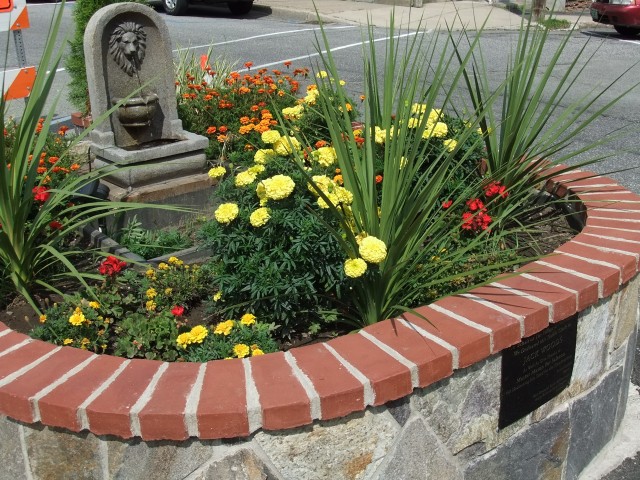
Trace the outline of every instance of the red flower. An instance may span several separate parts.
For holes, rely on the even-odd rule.
[[[483,203],[480,199],[476,198],[472,198],[466,202],[466,204],[470,209],[472,211],[476,211],[481,210],[485,207]]]
[[[247,62],[243,65],[248,69],[249,69],[253,66],[253,62]]]
[[[50,222],[49,227],[53,230],[58,230],[62,229],[63,225],[59,222],[54,220],[55,221]]]
[[[442,204],[442,208],[446,210],[446,209],[450,208],[453,203],[453,201],[449,199],[449,200],[444,201]]]
[[[65,125],[63,125],[59,128],[58,133],[59,134],[57,135],[64,136],[69,129],[69,127]]]
[[[492,221],[491,217],[482,211],[475,214],[470,212],[466,212],[462,214],[463,222],[461,228],[464,230],[476,232],[482,230],[486,230],[489,226]]]
[[[34,201],[38,201],[43,203],[47,201],[50,196],[50,193],[48,192],[46,187],[43,186],[33,187],[32,191],[34,195]]]
[[[382,183],[383,179],[382,175],[376,175],[375,180],[376,184],[378,184]]]
[[[108,256],[107,259],[102,262],[99,267],[99,274],[109,276],[114,276],[123,269],[127,265],[126,262],[118,260],[115,256]]]
[[[175,316],[178,317],[183,315],[185,308],[182,306],[175,306],[171,309],[171,313]]]
[[[289,68],[291,66],[292,62],[290,61],[285,61],[284,63],[285,67]]]
[[[505,186],[496,181],[494,181],[485,187],[484,191],[486,198],[490,198],[496,195],[500,195],[502,198],[506,198],[508,195],[508,193]]]

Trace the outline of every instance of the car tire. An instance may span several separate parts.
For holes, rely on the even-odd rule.
[[[614,29],[621,35],[626,36],[635,36],[639,34],[640,34],[640,28],[636,27],[631,27],[616,25],[614,25]]]
[[[248,1],[227,2],[228,7],[232,14],[237,15],[244,15],[250,12],[253,5],[253,0]],[[165,1],[167,0],[162,0]]]
[[[176,16],[181,15],[185,13],[188,7],[188,0],[162,0],[162,5],[164,10],[167,14]]]

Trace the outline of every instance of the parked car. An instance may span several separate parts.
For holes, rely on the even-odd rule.
[[[627,36],[633,36],[640,33],[640,0],[597,0],[591,4],[590,12],[592,18],[595,22],[612,25],[619,34]]]
[[[255,0],[153,0],[148,3],[161,3],[165,12],[170,15],[181,15],[185,13],[189,4],[201,3],[212,4],[226,4],[233,15],[243,15],[249,13]]]

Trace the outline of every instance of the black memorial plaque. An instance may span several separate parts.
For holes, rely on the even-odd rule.
[[[573,370],[577,332],[577,314],[568,319],[548,327],[544,330],[503,351],[499,418],[499,428],[504,428],[530,413],[560,393],[569,385]]]

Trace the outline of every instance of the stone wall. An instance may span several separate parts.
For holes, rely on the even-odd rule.
[[[411,316],[386,321],[329,342],[249,359],[192,364],[121,359],[43,343],[12,331],[0,323],[0,413],[0,457],[3,467],[0,478],[21,479],[297,479],[530,479],[546,478],[573,479],[613,436],[624,414],[639,315],[640,198],[609,180],[586,171],[562,175],[546,186],[559,196],[576,195],[581,199],[587,221],[585,229],[551,256],[525,266],[519,276],[499,278],[494,284],[419,309],[430,321]],[[506,428],[498,429],[502,350],[578,313],[575,365],[569,387],[546,404]]]

